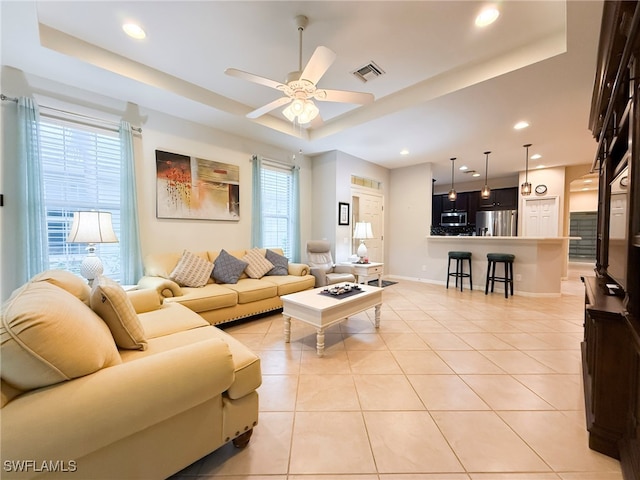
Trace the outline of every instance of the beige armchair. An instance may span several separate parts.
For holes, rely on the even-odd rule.
[[[355,282],[355,278],[352,267],[347,265],[335,265],[333,261],[329,242],[322,240],[316,240],[307,242],[306,254],[307,252],[307,263],[310,268],[310,272],[315,278],[315,287],[320,287],[343,282]]]

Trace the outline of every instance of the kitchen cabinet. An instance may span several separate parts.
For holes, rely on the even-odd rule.
[[[441,214],[443,210],[443,200],[442,195],[432,195],[432,226],[437,227],[440,225]]]
[[[447,194],[441,195],[442,199],[442,212],[453,211],[467,211],[469,195],[474,192],[457,192],[457,199],[454,201],[450,201]]]
[[[517,187],[512,187],[510,188],[500,188],[491,190],[490,198],[486,199],[481,198],[480,192],[477,192],[478,204],[478,210],[508,210],[517,209],[518,201],[518,191]]]

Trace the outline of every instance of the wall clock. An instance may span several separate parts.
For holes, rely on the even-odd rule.
[[[541,195],[547,192],[547,186],[545,185],[539,185],[535,187],[535,193]]]

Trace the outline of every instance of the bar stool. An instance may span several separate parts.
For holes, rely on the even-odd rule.
[[[516,256],[512,254],[498,253],[487,253],[488,264],[485,291],[485,295],[488,295],[489,285],[491,282],[491,291],[493,294],[495,282],[503,282],[505,285],[505,298],[508,298],[509,290],[513,297],[513,263]],[[504,277],[498,277],[495,275],[496,263],[504,263]]]
[[[473,290],[472,283],[471,256],[472,256],[471,252],[461,251],[448,251],[448,261],[447,280],[446,287],[448,290],[449,284],[449,277],[454,276],[456,279],[456,289],[458,286],[458,279],[460,279],[460,288],[463,292],[463,278],[468,276],[470,284],[470,289]],[[456,259],[456,269],[454,273],[450,272],[451,260]],[[469,273],[464,273],[463,260],[467,260],[469,265]]]

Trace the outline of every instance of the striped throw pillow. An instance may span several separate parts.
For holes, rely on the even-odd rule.
[[[213,264],[207,260],[200,257],[186,250],[185,250],[180,260],[170,275],[170,279],[182,286],[189,287],[202,287],[206,285],[213,269]]]

